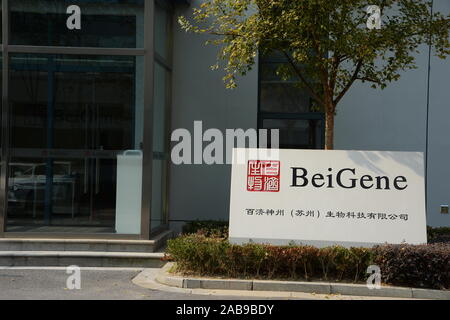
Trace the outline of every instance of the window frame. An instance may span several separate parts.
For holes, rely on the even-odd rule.
[[[261,68],[262,64],[266,63],[269,64],[281,63],[285,63],[286,61],[279,59],[273,59],[263,60],[260,53],[258,61],[258,99],[257,122],[258,130],[265,129],[263,125],[264,120],[269,120],[273,119],[280,120],[290,120],[321,121],[323,130],[319,138],[320,139],[319,143],[322,149],[326,148],[325,147],[325,112],[269,112],[262,110],[261,95],[261,88],[263,83],[296,83],[296,81],[262,81]],[[310,98],[310,110],[312,105],[312,101]]]

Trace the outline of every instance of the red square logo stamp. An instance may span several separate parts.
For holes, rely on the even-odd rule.
[[[248,160],[247,181],[247,190],[251,192],[279,192],[280,188],[280,161],[266,160]]]

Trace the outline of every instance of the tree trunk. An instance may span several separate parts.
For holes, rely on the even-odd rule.
[[[334,112],[329,110],[329,108],[328,107],[326,112],[325,119],[325,150],[333,150],[334,148]]]

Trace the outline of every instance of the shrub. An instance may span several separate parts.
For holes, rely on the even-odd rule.
[[[212,220],[202,221],[197,221],[189,222],[183,226],[182,233],[185,234],[196,234],[194,233],[202,234],[209,237],[228,238],[228,221],[218,221]],[[446,242],[450,243],[450,227],[443,227],[435,228],[428,226],[427,231],[428,242],[433,243],[442,242]]]
[[[428,226],[427,228],[427,232],[428,242],[433,243],[443,242],[450,243],[450,227],[443,227],[435,228]]]
[[[300,279],[304,280],[315,279],[325,279],[332,278],[338,280],[344,279],[355,281],[365,280],[365,272],[370,263],[371,259],[368,249],[358,248],[347,249],[342,247],[333,247],[320,249],[310,246],[278,246],[255,244],[251,243],[243,245],[232,245],[226,239],[216,238],[210,238],[198,233],[182,236],[168,241],[167,252],[170,258],[177,262],[178,271],[206,275],[226,276],[238,278],[254,277],[268,279]]]
[[[314,270],[317,264],[317,258],[319,255],[319,249],[315,247],[309,246],[291,246],[286,257],[286,261],[288,268],[290,277],[294,279],[302,278],[308,280],[310,276],[314,276]]]
[[[228,237],[228,221],[214,221],[192,221],[185,224],[182,229],[182,234],[202,234],[209,237],[226,238]]]
[[[417,287],[443,289],[450,289],[450,245],[446,244],[418,245],[385,245],[372,248],[346,248],[339,246],[320,248],[309,246],[277,246],[256,244],[234,245],[229,243],[227,239],[207,237],[203,234],[196,233],[182,236],[168,241],[167,252],[170,258],[177,262],[178,271],[203,275],[224,276],[236,278],[249,278],[307,280],[313,279],[357,282],[366,280],[369,275],[365,273],[369,265],[374,264],[380,266],[384,283]]]
[[[418,245],[389,245],[379,246],[374,248],[375,256],[374,263],[381,267],[382,278],[385,283],[396,285],[404,285],[418,287],[440,289],[450,289],[450,245],[439,243],[441,244]]]
[[[230,244],[226,240],[215,238],[209,238],[203,235],[198,234],[190,235],[168,240],[167,245],[167,251],[170,255],[171,260],[173,257],[177,262],[177,266],[181,271],[202,274],[223,274],[227,267],[226,256],[226,252]]]

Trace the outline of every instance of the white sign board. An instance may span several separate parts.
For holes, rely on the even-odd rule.
[[[257,149],[234,149],[231,184],[230,215],[230,242],[239,244],[249,242],[277,244],[308,244],[321,247],[336,244],[347,246],[371,246],[384,243],[398,244],[402,243],[417,244],[426,243],[426,218],[425,207],[424,166],[423,154],[414,152],[333,151],[317,150],[279,150],[277,157],[257,156]]]

